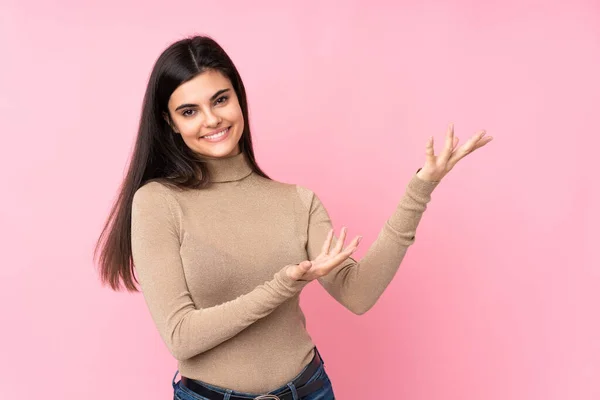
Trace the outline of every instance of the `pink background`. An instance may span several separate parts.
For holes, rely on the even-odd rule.
[[[311,333],[321,350],[339,399],[600,399],[600,289],[598,155],[600,147],[600,4],[596,1],[304,1],[285,6],[279,1],[176,2],[106,1],[84,6],[83,2],[3,0],[0,6],[0,129],[2,133],[1,260],[0,398],[89,399],[172,399],[171,379],[177,365],[158,336],[141,294],[116,293],[101,287],[91,260],[92,248],[121,181],[135,135],[143,93],[152,64],[167,44],[193,33],[209,33],[225,47],[237,65],[247,87],[257,156],[261,166],[277,180],[305,185],[320,194],[337,227],[365,237],[357,256],[361,258],[394,208],[412,174],[422,165],[424,142],[434,134],[439,148],[448,123],[454,121],[461,142],[482,127],[496,140],[460,163],[437,189],[412,248],[392,284],[373,310],[360,318],[348,313],[314,283],[305,290],[302,300]]]

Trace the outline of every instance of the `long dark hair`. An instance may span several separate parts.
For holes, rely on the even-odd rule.
[[[135,191],[151,180],[159,181],[172,187],[196,189],[204,188],[209,184],[210,178],[207,168],[184,142],[180,135],[174,134],[171,127],[164,117],[168,112],[167,104],[171,95],[177,87],[208,70],[219,71],[230,80],[237,96],[244,117],[244,129],[239,143],[241,152],[245,153],[254,172],[263,177],[270,179],[259,167],[255,160],[250,130],[246,92],[240,76],[232,61],[220,45],[208,36],[193,36],[176,42],[167,47],[156,61],[150,76],[144,98],[137,137],[126,175],[121,185],[118,195],[98,240],[94,252],[94,259],[98,261],[102,283],[109,286],[114,290],[119,290],[123,287],[129,291],[138,291],[131,251],[131,208]]]

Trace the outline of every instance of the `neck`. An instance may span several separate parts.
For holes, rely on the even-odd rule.
[[[209,172],[210,181],[216,183],[225,182],[238,181],[250,175],[253,171],[249,161],[245,152],[240,152],[238,155],[216,158],[200,157],[201,161],[205,164]]]

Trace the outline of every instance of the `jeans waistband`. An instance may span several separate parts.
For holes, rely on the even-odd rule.
[[[225,395],[228,394],[246,395],[246,396],[250,395],[249,393],[239,392],[231,389],[227,389],[214,386],[198,380],[194,380],[197,382],[211,389],[219,392]],[[303,374],[309,366],[307,364],[300,373],[289,382],[282,386],[269,392],[275,394],[290,389],[290,384],[293,388],[293,381]],[[317,347],[314,347],[315,356],[317,353],[321,361],[322,365],[325,365],[323,358]],[[179,370],[177,370],[172,380],[172,385],[174,389],[177,384],[176,380]]]

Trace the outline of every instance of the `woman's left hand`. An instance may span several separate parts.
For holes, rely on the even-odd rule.
[[[493,138],[489,136],[485,137],[486,131],[484,130],[473,136],[464,144],[460,147],[456,149],[459,139],[454,134],[454,126],[452,123],[447,130],[445,145],[440,155],[436,156],[434,153],[433,140],[433,136],[429,138],[426,147],[426,161],[424,166],[417,172],[417,176],[421,179],[427,181],[440,181],[456,164],[456,163],[467,155],[489,143]]]

